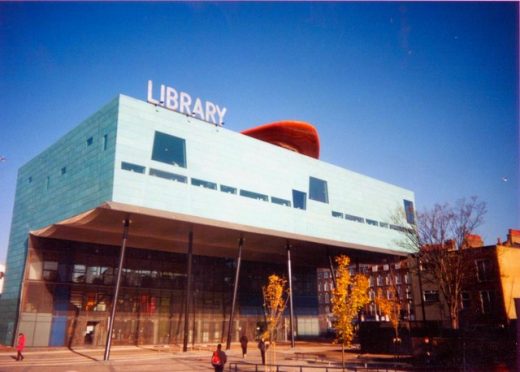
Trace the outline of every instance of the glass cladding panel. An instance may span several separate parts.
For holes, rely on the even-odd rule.
[[[122,162],[121,164],[121,168],[124,170],[131,171],[144,174],[145,172],[145,168],[146,167],[135,164],[126,162]]]
[[[318,178],[310,177],[309,180],[309,198],[312,200],[328,203],[328,197],[327,182]]]
[[[335,217],[339,218],[343,218],[343,213],[335,211],[332,211],[332,216]]]
[[[186,168],[186,145],[184,139],[163,133],[159,132],[155,132],[155,136],[154,141],[152,155],[152,160],[161,162]]]
[[[306,193],[296,190],[292,190],[293,198],[293,206],[294,208],[306,210]]]

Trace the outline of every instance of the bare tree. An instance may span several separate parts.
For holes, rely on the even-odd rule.
[[[484,221],[484,216],[487,211],[485,202],[479,201],[477,197],[458,200],[453,206],[447,203],[434,205],[431,209],[417,213],[416,224],[411,224],[406,220],[405,215],[402,211],[394,216],[394,222],[408,227],[402,230],[403,239],[398,243],[418,258],[421,266],[420,270],[424,270],[423,280],[436,283],[446,303],[452,328],[459,329],[459,323],[460,301],[463,285],[470,275],[474,275],[474,264],[463,254],[463,250],[468,247],[468,239]]]

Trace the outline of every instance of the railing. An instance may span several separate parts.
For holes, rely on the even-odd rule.
[[[328,366],[324,365],[318,366],[282,365],[268,365],[248,363],[231,362],[226,370],[233,372],[244,371],[253,372],[305,372],[322,371],[327,372],[332,371],[372,371],[383,372],[398,371],[413,370],[413,368],[400,368],[397,366],[384,366],[386,367],[378,366],[346,365],[345,368],[338,366]]]

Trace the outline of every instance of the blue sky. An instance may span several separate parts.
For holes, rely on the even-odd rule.
[[[417,210],[475,195],[489,204],[485,223],[479,231],[490,245],[500,236],[504,239],[508,228],[519,228],[518,33],[518,3],[467,3],[156,3],[0,3],[0,154],[8,159],[0,164],[0,262],[5,262],[15,190],[16,170],[119,93],[146,100],[147,80],[163,83],[227,107],[226,128],[238,131],[261,124],[284,119],[296,119],[313,123],[320,133],[323,160],[415,191]]]

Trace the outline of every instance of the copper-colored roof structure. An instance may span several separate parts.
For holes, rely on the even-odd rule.
[[[320,148],[318,132],[314,126],[306,122],[298,121],[286,120],[263,125],[248,129],[241,132],[243,134],[293,151],[318,159]]]

